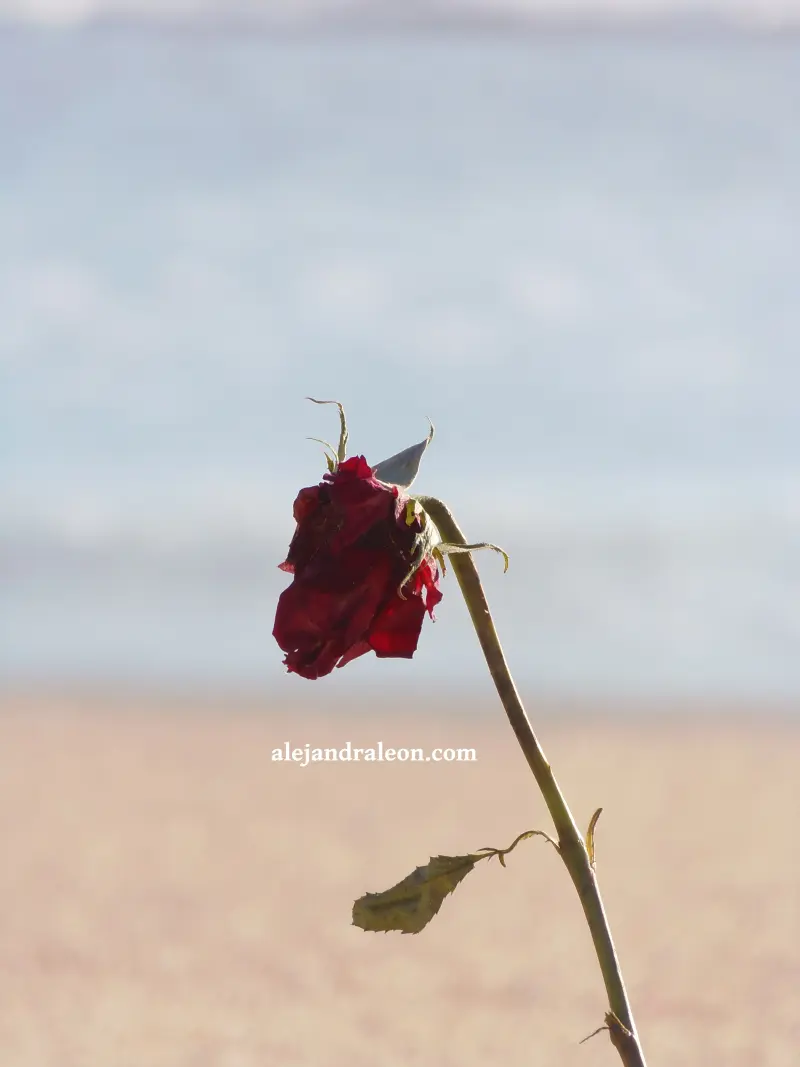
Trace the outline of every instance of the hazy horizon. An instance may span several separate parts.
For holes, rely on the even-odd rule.
[[[592,26],[636,24],[665,25],[675,24],[773,31],[800,27],[800,0],[669,0],[413,0],[217,0],[0,0],[0,25],[17,23],[50,26],[70,26],[122,19],[126,21],[231,24],[238,22],[268,27],[296,29],[342,25],[448,25],[453,26],[567,24]]]

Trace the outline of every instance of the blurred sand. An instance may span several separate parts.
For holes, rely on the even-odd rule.
[[[521,844],[503,870],[495,860],[479,865],[421,935],[367,934],[349,925],[352,901],[365,891],[388,888],[432,855],[506,845],[524,828],[549,828],[548,818],[501,711],[485,716],[339,714],[250,706],[193,708],[182,703],[6,698],[0,722],[0,1059],[2,1067],[258,1067],[289,1064],[356,1067],[510,1065],[609,1065],[619,1063],[603,1034],[581,1047],[576,1042],[602,1023],[605,997],[576,896],[556,854],[541,839]],[[800,1043],[800,728],[784,721],[763,727],[729,720],[641,724],[535,716],[547,754],[581,825],[599,804],[598,873],[650,1065],[795,1067]],[[327,764],[305,767],[271,762],[271,749],[284,744],[340,744],[474,745],[479,760],[466,764]]]

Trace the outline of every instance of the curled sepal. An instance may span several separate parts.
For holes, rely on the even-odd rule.
[[[416,573],[427,558],[432,557],[442,564],[442,573],[445,573],[443,558],[437,549],[441,539],[437,528],[416,498],[409,498],[405,506],[405,522],[409,527],[418,521],[421,528],[415,539],[412,554],[412,564],[397,589],[397,593],[401,600],[406,599],[403,589]]]
[[[416,478],[423,454],[433,439],[435,432],[433,424],[429,418],[430,430],[426,439],[384,460],[373,466],[374,476],[380,481],[404,489],[408,489]]]
[[[305,398],[318,405],[334,404],[338,407],[340,416],[340,436],[338,448],[336,453],[338,460],[338,464],[344,462],[346,455],[346,447],[348,439],[348,433],[345,413],[343,406],[340,402],[333,400],[320,400],[310,397]]]
[[[324,452],[327,468],[330,473],[334,473],[337,467],[336,454],[332,445],[323,439],[312,437],[308,437],[307,439],[324,445],[328,451]]]
[[[366,931],[386,932],[390,930],[398,930],[403,933],[417,933],[425,927],[438,912],[444,900],[471,871],[478,861],[497,855],[504,865],[504,856],[514,849],[520,841],[537,834],[550,838],[541,831],[527,831],[519,836],[508,849],[479,849],[478,853],[460,856],[432,856],[427,864],[418,868],[391,889],[377,893],[368,893],[354,902],[352,913],[352,924]]]
[[[507,572],[509,564],[509,556],[503,549],[496,545],[486,542],[471,544],[456,544],[443,542],[439,542],[436,546],[436,550],[440,556],[469,552],[484,549],[490,549],[502,555],[504,560],[504,573]]]

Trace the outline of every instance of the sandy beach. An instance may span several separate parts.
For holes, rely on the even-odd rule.
[[[4,698],[0,720],[0,1063],[5,1067],[248,1067],[295,1064],[319,1067],[610,1065],[619,1062],[604,1035],[577,1044],[603,1021],[604,991],[575,893],[555,852],[541,839],[523,842],[502,867],[494,860],[478,865],[421,935],[368,934],[350,925],[352,902],[364,892],[389,888],[431,855],[508,845],[522,829],[550,829],[549,819],[502,713],[460,716],[438,706],[428,713],[280,709],[265,701],[195,704],[182,700],[18,696]],[[794,1067],[800,1043],[800,855],[796,830],[800,804],[800,729],[797,721],[682,717],[639,720],[556,715],[546,709],[537,718],[543,745],[580,824],[603,805],[597,836],[599,877],[650,1066]],[[270,758],[277,747],[345,745],[475,747],[475,762],[290,764]]]

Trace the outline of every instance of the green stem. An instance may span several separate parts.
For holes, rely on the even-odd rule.
[[[625,1067],[646,1067],[621,971],[594,870],[584,841],[531,726],[510,672],[473,559],[467,553],[450,556],[449,561],[457,578],[496,688],[518,742],[544,798],[556,828],[560,853],[578,893],[590,931],[605,985],[610,1009],[605,1019],[612,1041]],[[442,502],[430,497],[417,497],[438,529],[444,542],[466,545],[466,540],[449,510]]]

